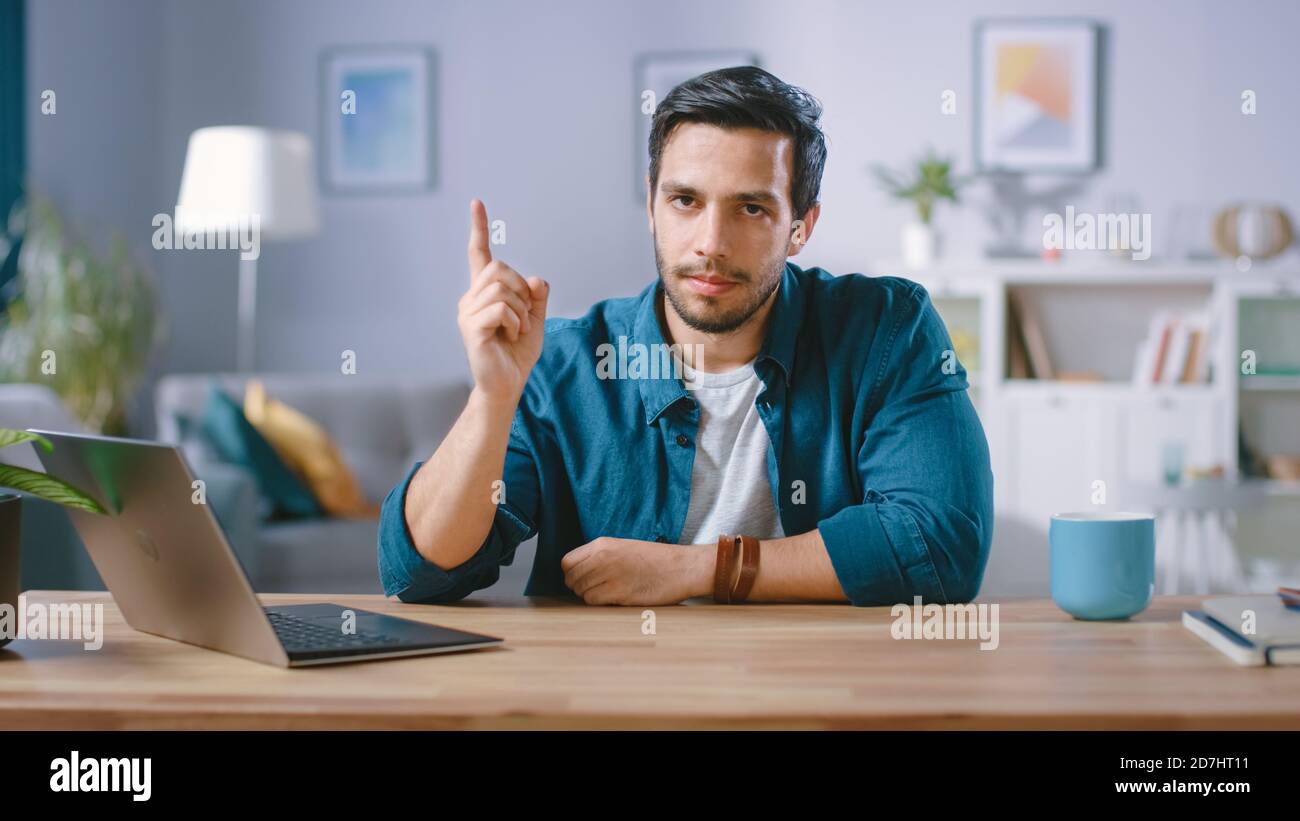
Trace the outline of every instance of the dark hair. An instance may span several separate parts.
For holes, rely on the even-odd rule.
[[[786,84],[769,72],[754,66],[737,66],[707,72],[677,85],[660,102],[654,111],[649,141],[651,192],[657,187],[663,149],[674,128],[684,122],[702,123],[729,129],[752,127],[789,135],[794,141],[793,176],[790,193],[795,218],[802,218],[818,200],[826,155],[825,137],[818,124],[823,107],[812,95],[800,88]]]

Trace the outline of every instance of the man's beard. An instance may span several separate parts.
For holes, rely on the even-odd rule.
[[[666,269],[655,238],[655,260],[660,279],[669,303],[687,326],[699,332],[711,334],[725,334],[740,328],[756,313],[779,286],[785,265],[785,259],[774,260],[761,279],[739,269],[682,265]],[[724,311],[719,307],[721,300],[717,297],[690,293],[682,280],[689,276],[697,276],[706,274],[725,277],[738,283],[737,287],[745,293],[746,299],[737,307]],[[713,309],[694,310],[691,306],[692,297],[701,300]]]

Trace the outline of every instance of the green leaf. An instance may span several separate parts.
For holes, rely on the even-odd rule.
[[[958,189],[970,179],[954,177],[952,159],[940,157],[931,147],[923,157],[915,161],[914,172],[905,180],[902,173],[894,172],[881,165],[872,166],[876,177],[896,198],[913,202],[922,222],[929,224],[935,204],[942,199],[958,203]]]
[[[54,477],[12,465],[0,465],[0,486],[23,492],[62,505],[100,514],[107,512],[95,500],[82,491]]]
[[[0,448],[8,447],[12,445],[30,441],[38,444],[48,452],[53,451],[53,445],[45,438],[37,434],[5,428],[0,428]]]

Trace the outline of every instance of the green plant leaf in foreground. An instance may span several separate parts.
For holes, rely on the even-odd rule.
[[[4,428],[0,428],[0,448],[4,448],[12,445],[30,441],[39,445],[47,452],[52,452],[53,446],[51,442],[38,434]]]
[[[59,504],[103,515],[106,511],[92,498],[78,489],[56,478],[20,467],[9,465],[0,465],[0,487],[16,490]]]

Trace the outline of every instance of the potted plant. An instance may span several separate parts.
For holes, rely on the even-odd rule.
[[[874,166],[875,175],[885,189],[895,197],[914,202],[919,220],[905,224],[902,234],[902,254],[904,264],[909,268],[918,269],[930,265],[938,255],[938,238],[932,224],[934,207],[941,200],[958,201],[958,190],[967,180],[952,177],[950,160],[938,157],[931,148],[915,165],[914,174],[910,179],[881,165]]]
[[[59,504],[95,513],[106,513],[101,505],[86,493],[55,477],[15,465],[0,464],[0,487],[18,491]],[[21,495],[0,491],[0,607],[7,605],[16,610],[20,584],[20,527]],[[0,449],[29,441],[49,452],[53,449],[52,443],[37,434],[0,428]],[[12,637],[0,630],[0,646],[7,644]]]
[[[151,272],[133,261],[123,240],[118,236],[105,254],[75,235],[49,199],[32,195],[13,207],[0,247],[17,245],[17,275],[4,297],[13,299],[0,313],[0,382],[48,384],[61,398],[67,407],[91,431],[119,434],[126,430],[126,410],[144,375],[148,359],[165,327],[158,313],[158,295]]]

